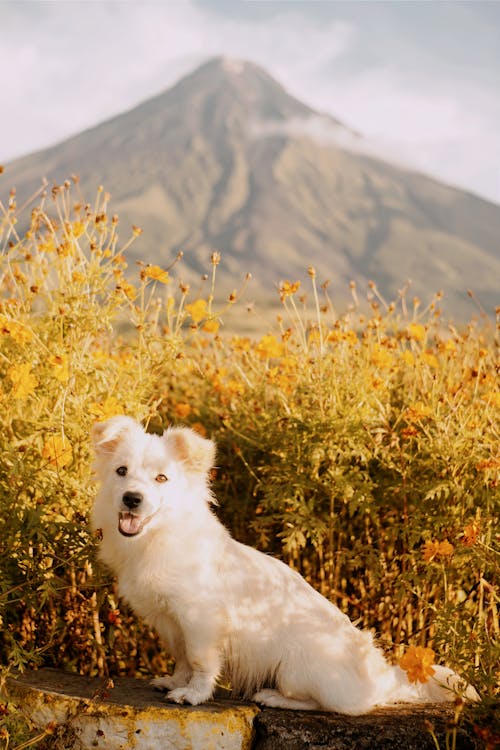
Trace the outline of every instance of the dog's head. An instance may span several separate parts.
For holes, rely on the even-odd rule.
[[[146,433],[140,424],[127,416],[117,416],[94,425],[92,429],[92,440],[96,456],[94,468],[101,487],[94,506],[92,520],[94,528],[102,528],[105,535],[118,532],[127,539],[142,536],[146,531],[159,525],[168,518],[187,512],[212,499],[208,487],[208,474],[215,459],[215,444],[188,428],[170,428],[161,436]]]

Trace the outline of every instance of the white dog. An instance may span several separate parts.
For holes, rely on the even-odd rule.
[[[148,434],[131,418],[122,416],[94,425],[92,436],[96,454],[95,469],[101,485],[93,510],[92,527],[103,530],[99,556],[117,574],[120,593],[140,616],[156,628],[176,662],[174,675],[154,679],[154,686],[168,690],[167,699],[196,705],[211,698],[218,678],[224,673],[235,692],[264,705],[286,708],[335,711],[354,715],[369,712],[374,707],[400,701],[414,702],[452,700],[460,678],[446,667],[436,667],[436,676],[424,684],[410,685],[403,670],[387,663],[368,632],[359,631],[339,609],[319,594],[298,574],[283,563],[232,539],[209,507],[214,501],[208,486],[208,475],[215,458],[215,445],[187,428],[170,428],[161,436]]]

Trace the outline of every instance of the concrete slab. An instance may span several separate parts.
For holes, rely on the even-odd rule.
[[[9,699],[39,727],[44,728],[53,721],[58,725],[55,735],[46,739],[44,750],[181,750],[320,750],[435,750],[436,745],[428,729],[429,724],[433,726],[440,748],[448,747],[453,731],[456,750],[471,750],[476,744],[463,728],[453,728],[454,706],[449,704],[426,705],[404,704],[376,710],[367,715],[354,717],[330,713],[259,708],[254,704],[223,698],[195,707],[170,704],[144,680],[117,678],[111,686],[103,679],[92,679],[51,669],[41,669],[8,681]]]
[[[49,669],[41,669],[8,681],[9,698],[38,726],[43,727],[52,722],[65,726],[66,746],[79,750],[131,750],[192,750],[196,748],[207,750],[250,750],[254,735],[253,720],[259,709],[254,705],[225,700],[211,702],[198,707],[169,705],[146,681],[127,678],[114,680],[113,686],[107,685],[104,679],[90,679]]]

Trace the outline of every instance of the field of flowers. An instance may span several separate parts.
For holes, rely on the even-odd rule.
[[[353,307],[340,318],[334,313],[327,284],[320,285],[311,266],[308,290],[293,280],[279,283],[280,314],[263,335],[245,337],[222,334],[225,310],[238,304],[238,291],[217,304],[216,275],[220,254],[211,255],[205,293],[192,293],[188,284],[173,280],[183,260],[174,258],[175,269],[146,265],[127,270],[126,249],[141,230],[133,227],[128,241],[119,243],[118,218],[109,212],[109,197],[101,188],[93,205],[84,202],[76,179],[18,208],[14,191],[7,206],[0,205],[0,503],[0,648],[4,679],[9,670],[45,664],[91,675],[141,675],[164,672],[169,662],[155,635],[120,602],[108,573],[97,565],[87,518],[93,495],[88,434],[92,423],[123,412],[137,418],[154,431],[173,423],[187,424],[218,441],[218,457],[213,479],[221,517],[238,539],[284,559],[363,627],[374,629],[389,658],[401,660],[411,679],[428,679],[434,659],[448,663],[476,687],[483,700],[471,713],[477,743],[493,746],[499,697],[499,601],[500,393],[498,367],[498,330],[483,317],[460,329],[441,320],[439,294],[428,307],[402,293],[396,303],[386,303],[371,284],[368,301],[358,305],[356,287],[352,286]],[[29,231],[16,230],[25,216],[31,216]]]

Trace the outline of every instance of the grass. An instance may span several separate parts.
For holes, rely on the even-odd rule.
[[[307,291],[293,280],[280,282],[278,320],[259,336],[223,334],[225,317],[236,317],[241,290],[216,303],[219,253],[212,254],[206,280],[196,291],[173,279],[180,257],[167,269],[141,263],[136,273],[126,268],[126,251],[141,230],[132,227],[128,241],[120,242],[118,219],[109,212],[109,196],[101,189],[92,205],[85,203],[76,180],[33,199],[30,230],[20,237],[16,231],[19,212],[13,192],[8,206],[0,206],[0,373],[0,429],[1,573],[0,605],[3,678],[12,670],[47,664],[90,675],[141,675],[164,672],[169,661],[155,634],[118,600],[112,579],[95,564],[95,542],[89,533],[88,514],[93,495],[88,435],[92,422],[119,413],[131,414],[156,430],[170,423],[185,423],[217,440],[219,451],[214,481],[222,518],[237,538],[283,558],[362,627],[371,628],[392,660],[403,658],[426,679],[425,664],[417,659],[422,652],[455,668],[482,696],[480,705],[463,711],[485,748],[498,732],[499,596],[499,442],[498,331],[483,318],[461,327],[441,321],[439,295],[426,307],[406,294],[388,304],[371,284],[367,301],[360,305],[352,285],[352,305],[342,317],[335,312],[328,285],[320,285],[311,266]]]

